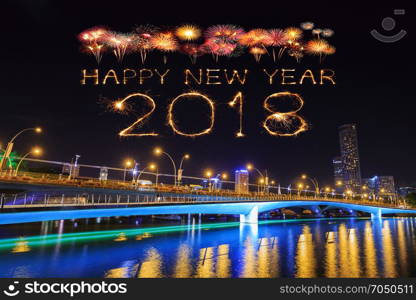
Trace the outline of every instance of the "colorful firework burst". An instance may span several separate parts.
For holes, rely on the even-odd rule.
[[[135,28],[136,37],[135,40],[135,47],[138,52],[139,52],[142,63],[143,65],[147,57],[148,52],[152,50],[153,48],[151,41],[151,38],[156,35],[159,31],[159,28],[152,25],[142,25]]]
[[[319,39],[321,34],[322,34],[323,30],[319,28],[316,28],[312,30],[312,34],[317,36]]]
[[[267,53],[267,51],[263,48],[258,47],[254,46],[256,47],[251,47],[249,51],[255,58],[256,61],[259,62],[261,58],[261,56]]]
[[[264,29],[253,29],[242,35],[239,41],[240,44],[245,46],[252,47],[262,47],[271,45],[272,43],[270,36],[268,31]]]
[[[201,29],[194,25],[184,25],[179,27],[178,27],[175,32],[175,35],[181,40],[186,41],[190,41],[197,40],[201,35]]]
[[[330,37],[334,35],[334,31],[331,29],[325,28],[327,29],[323,29],[322,32],[322,36],[326,37]]]
[[[323,39],[316,39],[309,41],[306,45],[306,52],[311,55],[319,55],[321,62],[323,54],[324,55],[330,55],[334,53],[335,53],[335,49],[333,46],[329,45],[327,41]]]
[[[276,61],[275,49],[276,47],[280,47],[279,54],[281,50],[282,51],[283,48],[281,47],[284,46],[287,42],[287,37],[284,31],[280,29],[270,29],[269,32],[270,46],[272,47],[272,51],[273,61]]]
[[[151,43],[153,47],[154,48],[160,51],[165,52],[172,52],[177,50],[179,46],[177,41],[174,36],[171,32],[165,32],[163,33],[159,33],[155,35],[151,38]]]
[[[130,50],[131,50],[134,44],[135,36],[136,35],[130,34],[124,34],[116,32],[107,32],[105,36],[105,42],[107,46],[111,49],[112,49],[113,53],[119,62],[122,62],[126,53]]]
[[[166,53],[175,51],[179,49],[179,45],[177,40],[172,32],[166,32],[162,33],[159,33],[152,37],[151,41],[153,48],[158,50],[162,52],[164,52],[163,60],[166,65],[167,61],[167,58]]]
[[[289,27],[284,30],[284,32],[288,41],[296,41],[302,38],[303,34],[303,32],[300,28],[294,27]]]
[[[94,56],[97,62],[97,64],[99,64],[102,58],[102,53],[104,49],[104,46],[102,41],[107,31],[105,28],[101,27],[94,27],[84,31],[79,34],[78,38],[84,46],[84,48]]]
[[[304,30],[312,30],[314,27],[315,26],[314,23],[310,22],[304,22],[300,24],[301,28]]]
[[[231,56],[236,49],[238,44],[234,43],[228,42],[221,39],[211,38],[213,39],[207,39],[203,45],[201,47],[202,51],[206,53],[210,53],[213,57],[216,62],[218,61],[219,56]]]
[[[232,43],[236,43],[241,37],[244,33],[243,29],[234,25],[216,25],[210,27],[205,31],[205,35],[206,39],[210,40],[211,39],[219,39],[223,41],[224,42]]]
[[[196,62],[197,57],[198,57],[204,54],[203,50],[200,45],[189,43],[188,43],[181,46],[181,51],[186,54],[188,55],[191,60],[191,61],[194,65]]]

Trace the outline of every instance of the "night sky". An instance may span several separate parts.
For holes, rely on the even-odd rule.
[[[170,172],[170,163],[165,159],[156,159],[151,150],[158,145],[179,159],[183,153],[190,153],[192,158],[186,165],[185,175],[201,176],[204,168],[230,172],[252,161],[260,170],[268,169],[271,178],[287,185],[303,172],[315,177],[324,183],[333,184],[332,157],[339,155],[338,126],[347,123],[356,123],[358,128],[362,178],[378,175],[392,175],[400,186],[416,185],[415,163],[414,78],[414,47],[410,46],[414,37],[411,11],[406,11],[406,16],[393,16],[393,8],[407,8],[395,2],[391,7],[366,8],[359,4],[344,7],[334,3],[331,7],[317,1],[311,8],[296,2],[268,4],[255,1],[247,5],[222,1],[215,5],[212,1],[164,4],[158,1],[113,1],[109,2],[75,1],[28,1],[11,1],[3,7],[1,30],[2,48],[0,98],[0,142],[3,146],[18,129],[39,125],[45,129],[42,136],[28,134],[20,137],[16,144],[16,151],[27,152],[34,143],[45,149],[44,159],[70,161],[75,154],[81,154],[80,163],[100,165],[121,166],[125,157],[135,158],[142,166],[151,161],[158,161],[161,171]],[[181,93],[190,90],[177,78],[168,78],[168,83],[162,87],[158,84],[118,86],[80,86],[80,70],[96,68],[93,57],[81,53],[77,35],[83,30],[96,25],[105,25],[116,31],[129,32],[135,25],[146,24],[169,26],[192,23],[205,27],[216,24],[237,24],[247,29],[296,26],[305,21],[310,21],[321,27],[334,29],[335,35],[328,40],[337,48],[337,52],[319,64],[319,58],[307,56],[299,64],[287,56],[275,64],[270,57],[264,56],[258,64],[249,53],[233,59],[221,58],[216,64],[208,54],[192,65],[188,57],[181,54],[170,54],[166,66],[162,61],[162,54],[154,52],[150,54],[145,68],[171,69],[171,75],[178,74],[185,68],[246,68],[260,74],[262,69],[285,68],[298,70],[328,68],[335,70],[337,85],[269,86],[264,79],[250,77],[245,87],[231,86],[210,86],[192,87],[210,96],[217,104],[215,129],[211,134],[193,139],[175,135],[166,124],[166,108],[169,101]],[[261,104],[268,94],[285,90],[300,93],[305,101],[305,106],[299,113],[312,125],[310,130],[295,137],[274,137],[267,134],[260,125],[266,114]],[[106,111],[99,98],[115,100],[134,92],[147,92],[157,101],[157,109],[143,129],[157,131],[160,137],[120,138],[117,133],[134,120],[133,116],[127,117]],[[398,21],[393,34],[402,28],[409,32],[403,40],[393,44],[384,44],[372,38],[369,33],[374,28],[387,35],[381,27],[381,20],[389,15]],[[238,139],[233,136],[238,129],[238,114],[225,105],[240,89],[245,95],[244,128],[246,138]],[[137,54],[131,54],[120,66],[109,53],[103,59],[100,69],[142,68]],[[189,108],[188,115],[196,120],[196,126],[204,126],[204,115]]]

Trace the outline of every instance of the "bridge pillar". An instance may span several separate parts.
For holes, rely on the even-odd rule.
[[[258,222],[258,207],[256,206],[252,208],[248,214],[240,214],[240,223],[257,224]]]
[[[371,214],[371,219],[377,220],[381,220],[382,216],[381,209],[379,208],[377,209],[373,212]]]

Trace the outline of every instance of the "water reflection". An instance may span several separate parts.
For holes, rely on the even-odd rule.
[[[138,275],[139,278],[156,278],[163,277],[162,270],[161,271],[162,263],[162,257],[156,248],[152,248],[147,251],[147,252],[145,260],[141,263],[140,269]]]
[[[375,245],[373,232],[372,225],[370,221],[366,221],[368,222],[365,222],[364,237],[364,249],[365,271],[365,277],[368,278],[373,278],[377,277],[378,272],[377,261],[377,251]]]
[[[310,227],[306,224],[303,228],[302,232],[299,236],[297,244],[296,261],[296,277],[306,278],[316,277],[316,258],[314,252],[314,244],[312,236]]]
[[[343,220],[296,222],[250,226],[211,229],[201,228],[194,224],[179,232],[157,233],[155,229],[131,233],[127,230],[114,231],[105,239],[94,238],[78,240],[73,240],[79,235],[65,233],[65,225],[62,221],[55,224],[56,231],[52,232],[54,223],[44,223],[40,231],[48,233],[39,237],[27,236],[15,239],[0,240],[0,276],[9,277],[91,277],[126,278],[130,277],[151,278],[169,277],[182,278],[229,278],[233,277],[256,278],[297,277],[307,278],[316,277],[403,277],[415,275],[416,261],[412,258],[416,255],[415,218],[396,218],[379,221],[365,220]]]
[[[389,221],[385,220],[383,223],[382,234],[383,251],[384,273],[384,277],[397,277],[397,267],[395,255],[395,249],[393,244],[392,233],[391,235],[390,225]]]
[[[32,249],[28,246],[28,241],[27,241],[22,237],[20,237],[19,241],[17,241],[15,246],[13,248],[11,252],[14,253],[21,253],[28,252]]]
[[[175,271],[173,277],[180,278],[187,278],[191,277],[192,272],[191,257],[191,248],[186,244],[181,244],[179,247],[177,255],[177,259],[175,265]]]

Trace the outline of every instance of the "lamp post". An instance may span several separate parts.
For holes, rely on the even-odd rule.
[[[324,196],[327,197],[329,192],[331,192],[331,188],[329,187],[324,187],[326,188],[322,188],[320,191],[320,193],[321,195],[323,191],[324,193],[325,191]]]
[[[125,167],[124,170],[123,182],[127,181],[126,180],[127,167],[128,168],[130,168],[133,164],[134,163],[130,160],[126,160],[124,166]]]
[[[5,150],[1,160],[0,161],[0,171],[2,170],[4,163],[5,160],[9,159],[10,153],[12,152],[14,144],[14,142],[18,136],[27,131],[34,131],[37,133],[41,133],[42,131],[43,130],[39,127],[34,127],[36,128],[27,128],[20,131],[16,134],[13,137],[8,143]]]
[[[39,147],[36,147],[34,148],[23,156],[20,160],[16,168],[15,172],[15,176],[17,176],[19,169],[24,159],[31,154],[38,155],[39,155],[43,152],[42,151]]]
[[[300,196],[302,188],[303,188],[303,184],[301,183],[300,182],[297,186],[298,190],[298,196]]]
[[[303,179],[307,179],[311,181],[315,188],[315,197],[317,197],[320,192],[319,185],[317,179],[313,178],[310,177],[305,174],[302,174],[301,177]]]
[[[210,170],[206,170],[205,173],[205,177],[207,178],[208,186],[208,190],[211,191],[211,178],[213,174],[214,173]]]
[[[269,179],[267,174],[267,170],[265,170],[265,175],[267,176],[264,176],[262,172],[251,164],[248,164],[246,167],[248,171],[253,170],[257,171],[257,173],[261,176],[262,182],[264,185],[264,191],[266,191],[266,189],[268,186]]]
[[[71,166],[70,170],[69,179],[72,179],[78,176],[79,174],[79,172],[77,170],[78,165],[78,161],[81,156],[77,154],[76,156],[75,154],[75,161],[74,163],[72,159],[71,162]]]
[[[7,159],[9,163],[9,168],[12,168],[12,162],[9,156]],[[6,151],[3,149],[2,148],[0,144],[0,150],[3,154],[2,158],[3,158]],[[0,168],[0,172],[1,174],[1,170]]]
[[[158,175],[159,177],[158,167],[157,165],[152,163],[152,164],[149,165],[149,169],[155,171],[155,179],[156,177],[155,184],[156,188],[158,185]]]
[[[177,184],[180,185],[181,185],[182,178],[183,172],[182,166],[185,159],[186,160],[190,158],[190,155],[188,154],[184,154],[182,157],[180,162],[177,177],[178,175]]]
[[[154,153],[157,155],[162,155],[162,154],[167,156],[170,160],[172,164],[174,171],[174,186],[178,185],[177,184],[177,172],[176,165],[172,157],[168,153],[164,151],[160,148],[159,147],[154,149]]]

